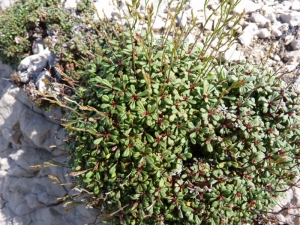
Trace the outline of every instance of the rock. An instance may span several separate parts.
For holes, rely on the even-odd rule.
[[[14,223],[12,222],[16,215],[14,214],[10,208],[5,205],[0,211],[0,224],[10,225],[14,225]],[[21,222],[20,224],[22,224]]]
[[[273,7],[270,7],[266,5],[263,5],[262,7],[262,11],[265,18],[269,19],[271,22],[275,22],[276,20],[276,13],[275,15]]]
[[[256,24],[254,23],[249,23],[249,24],[243,31],[242,35],[239,36],[239,39],[242,44],[246,46],[249,46],[251,43],[253,38],[256,34],[258,30],[258,28]]]
[[[272,27],[271,31],[272,29],[271,34],[275,37],[279,37],[283,34],[282,33],[278,28],[277,26],[274,27],[273,25]]]
[[[43,193],[38,194],[38,201],[46,205],[50,205],[55,203],[57,199],[58,198],[54,196],[50,196],[45,192],[41,192]]]
[[[120,19],[124,18],[124,15],[122,11],[119,11],[117,8],[111,12],[111,15],[113,19],[118,20],[122,20]]]
[[[10,142],[8,141],[1,135],[0,138],[0,152],[1,152],[8,149]],[[0,163],[0,165],[5,165],[1,163]]]
[[[41,72],[37,77],[36,85],[37,89],[43,93],[45,93],[47,90],[49,85],[46,84],[44,80],[45,80],[49,81],[49,77],[51,77],[51,74],[47,71],[45,70]]]
[[[288,36],[284,37],[284,45],[288,45],[294,40],[294,36],[292,35],[286,35]]]
[[[49,71],[47,70],[45,70],[38,74],[35,85],[39,91],[43,93],[47,93],[47,92],[52,94],[56,96],[59,95],[60,91],[59,87],[56,87],[59,85],[53,84],[54,85],[49,85],[49,83],[53,83],[53,79]]]
[[[244,61],[245,59],[244,53],[240,51],[238,51],[236,50],[237,46],[236,42],[235,44],[234,44],[223,54],[222,55],[221,59],[223,62],[238,61]]]
[[[46,206],[38,200],[38,196],[35,194],[31,193],[27,195],[26,196],[27,205],[32,209],[35,209],[40,208]]]
[[[46,49],[38,54],[36,54],[29,56],[22,60],[19,66],[18,65],[18,70],[20,71],[28,69],[32,64],[36,64],[36,62],[39,62],[43,60],[48,58],[50,55],[51,54],[48,48],[46,48]],[[44,64],[39,67],[45,67],[45,65]]]
[[[169,11],[171,12],[175,12],[177,8],[179,8],[181,4],[181,2],[177,1],[172,1],[170,5],[165,8],[163,12],[166,13]]]
[[[66,9],[72,10],[72,11],[76,9],[77,7],[78,1],[76,0],[65,0],[64,3],[63,7]]]
[[[199,11],[203,11],[204,9],[204,1],[194,0],[190,0],[190,4],[189,4],[193,11],[195,12]]]
[[[282,60],[281,59],[279,55],[274,55],[272,58],[276,61],[278,62]]]
[[[261,29],[259,29],[257,33],[257,36],[260,38],[267,38],[271,36],[271,34],[269,30],[265,28]]]
[[[299,188],[295,187],[293,187],[287,191],[284,195],[285,196],[276,201],[276,206],[270,209],[268,215],[271,218],[273,218],[279,221],[283,224],[288,224],[299,225],[300,223],[300,217],[294,215],[298,215],[300,214],[300,210],[298,206],[300,205],[300,195]],[[280,211],[282,212],[278,213],[276,213]]]
[[[294,11],[295,12],[288,13],[284,13],[280,16],[281,20],[285,23],[287,23],[291,26],[297,26],[300,22],[300,12]]]
[[[265,27],[267,23],[270,23],[270,20],[266,18],[262,15],[258,13],[252,13],[250,17],[250,21],[254,22],[259,27]]]
[[[44,40],[42,39],[38,40],[37,40],[33,42],[32,51],[34,54],[38,54],[44,51]]]
[[[295,71],[296,67],[297,69],[297,64],[292,64],[290,65],[285,65],[284,67],[286,72],[291,72]]]
[[[294,40],[290,43],[290,47],[291,46],[293,50],[299,50],[300,48],[300,40]]]
[[[238,34],[242,33],[243,29],[241,25],[237,24],[236,23],[236,26],[234,22],[229,22],[228,25],[228,27],[232,29],[233,27],[237,32]]]
[[[153,31],[160,31],[166,27],[170,26],[171,24],[171,22],[169,21],[166,22],[161,19],[160,17],[156,17],[156,18],[152,26]]]
[[[46,48],[39,53],[37,54],[31,55],[22,60],[19,66],[18,67],[19,73],[19,77],[21,82],[26,83],[31,79],[37,78],[36,77],[47,65],[51,65],[51,63],[55,61],[53,59],[54,57],[50,52],[48,48]]]
[[[196,23],[197,25],[201,24],[203,26],[206,20],[205,20],[204,16],[197,16],[196,19]]]
[[[289,24],[287,23],[282,23],[281,26],[279,26],[280,31],[285,32],[287,32],[289,29]]]
[[[10,6],[11,6],[16,2],[18,1],[16,0],[3,0],[1,1],[0,2],[0,9],[4,9]]]
[[[291,8],[291,10],[296,11],[300,11],[300,1],[293,1]]]
[[[194,35],[190,34],[186,37],[185,41],[190,44],[191,42],[192,44],[196,42]]]
[[[176,17],[177,24],[179,25],[181,29],[184,29],[186,27],[187,23],[187,17],[185,13],[183,14],[181,14]]]
[[[261,7],[260,5],[253,2],[249,0],[241,0],[237,6],[233,9],[233,12],[238,14],[242,14],[245,9],[246,13],[254,12],[262,8]]]
[[[212,20],[208,20],[204,22],[203,25],[205,30],[211,30],[209,31],[213,30],[214,25],[214,21]]]
[[[23,216],[27,215],[35,210],[33,209],[32,209],[29,207],[28,206],[27,202],[25,202],[16,206],[15,210],[13,210],[15,214],[19,216]]]
[[[109,5],[109,1],[102,1],[100,2],[95,2],[93,3],[98,14],[95,14],[94,19],[99,20],[97,19],[102,19],[107,18],[109,20],[111,20],[113,17],[112,12],[117,12],[117,10],[116,8]],[[99,18],[98,17],[99,15]]]
[[[284,61],[289,63],[290,64],[294,64],[298,62],[300,62],[300,50],[294,50],[296,51],[292,51],[285,53],[283,59]]]

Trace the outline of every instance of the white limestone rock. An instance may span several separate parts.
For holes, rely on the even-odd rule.
[[[50,72],[47,70],[45,70],[38,74],[38,75],[36,79],[36,83],[35,84],[37,88],[40,92],[45,93],[47,92],[52,94],[56,96],[59,95],[60,91],[60,89],[57,84],[54,83],[53,82],[54,79],[52,78]],[[52,85],[49,85],[49,83],[53,83]]]
[[[260,38],[264,39],[265,38],[269,38],[271,35],[270,31],[268,29],[264,28],[263,29],[259,29],[257,33],[257,36]]]
[[[285,53],[284,58],[283,56],[284,61],[289,63],[290,64],[296,64],[298,62],[299,64],[300,60],[300,50],[294,50],[296,51],[292,51]]]
[[[257,34],[258,28],[258,26],[254,23],[249,23],[249,25],[244,29],[242,35],[238,37],[240,41],[243,45],[248,46],[251,44],[253,37]]]
[[[153,24],[152,25],[152,30],[157,32],[160,31],[165,28],[171,25],[171,22],[169,21],[165,22],[163,19],[158,16],[157,16]]]
[[[50,52],[48,48],[44,49],[44,50],[37,54],[31,55],[22,60],[19,66],[18,65],[19,75],[21,82],[26,83],[32,78],[34,78],[49,64],[55,60],[51,59],[54,57]]]
[[[73,10],[75,10],[79,1],[77,0],[65,0],[64,3],[63,7],[66,9]]]
[[[162,11],[165,13],[169,12],[167,11],[174,12],[175,12],[177,7],[178,8],[179,8],[181,4],[181,2],[177,1],[173,1],[169,6],[165,7],[166,8]]]
[[[187,25],[187,17],[185,13],[183,14],[181,14],[176,17],[176,19],[178,26],[182,29],[186,27]]]
[[[270,209],[269,212],[268,216],[270,216],[270,218],[273,218],[281,222],[284,224],[299,225],[300,223],[300,217],[294,215],[299,215],[300,213],[299,204],[300,206],[300,192],[299,188],[295,187],[293,187],[287,191],[284,195],[285,196],[280,198],[275,202],[277,202],[276,206]],[[282,213],[277,214],[280,210],[281,212]],[[287,209],[289,210],[285,210],[281,211],[283,209]]]
[[[18,65],[18,70],[20,71],[28,69],[32,64],[36,64],[36,62],[39,62],[43,60],[48,58],[50,56],[51,52],[50,53],[49,48],[46,48],[46,49],[38,54],[31,55],[22,60],[19,66]]]
[[[289,45],[294,39],[294,36],[292,35],[286,35],[288,36],[284,37],[284,43],[285,45]]]
[[[99,2],[94,2],[95,9],[97,10],[97,14],[95,14],[94,18],[95,20],[107,18],[108,18],[110,21],[113,17],[112,13],[119,11],[115,7],[110,5],[109,2],[110,1],[103,1]],[[98,17],[99,14],[99,19]]]
[[[300,48],[300,40],[294,40],[290,43],[290,47],[291,46],[293,50],[299,50]]]
[[[300,1],[293,1],[292,3],[291,10],[296,11],[300,11]]]
[[[185,41],[190,44],[192,43],[192,44],[196,42],[195,38],[193,34],[189,34],[186,38]]]
[[[194,12],[201,11],[205,10],[204,9],[204,1],[194,0],[190,0],[190,6]]]
[[[34,54],[38,54],[44,51],[44,41],[43,39],[39,39],[39,40],[34,41],[32,47],[32,51]]]
[[[244,53],[240,51],[238,51],[236,50],[237,46],[236,42],[235,44],[233,44],[223,55],[222,53],[222,57],[221,60],[225,62],[238,61],[244,61],[245,59]]]
[[[282,33],[278,28],[277,26],[272,26],[271,33],[274,37],[279,37],[283,34]]]
[[[4,9],[11,6],[16,2],[18,1],[16,0],[1,0],[0,3],[0,9]]]
[[[274,11],[274,8],[266,5],[263,5],[262,8],[263,16],[268,19],[272,22],[275,22],[276,20],[276,15]]]
[[[296,25],[300,24],[300,12],[294,11],[290,13],[284,13],[280,16],[281,20],[285,23],[287,23],[291,26],[298,26]]]
[[[17,216],[12,212],[12,211],[7,205],[6,203],[3,208],[0,209],[0,224],[10,225],[14,225],[12,220]],[[21,222],[20,224],[22,224]]]
[[[291,72],[295,71],[296,67],[297,69],[297,64],[292,64],[290,65],[285,65],[284,67],[286,72]]]
[[[214,25],[214,21],[212,20],[208,20],[204,22],[203,25],[205,30],[211,30],[209,31],[213,30]]]
[[[258,13],[252,13],[250,17],[250,21],[254,22],[259,27],[266,27],[266,24],[271,22],[270,21],[270,20],[265,17],[262,15]]]
[[[260,9],[261,9],[261,8],[260,4],[254,3],[253,1],[249,0],[241,0],[239,4],[233,9],[233,12],[238,14],[242,14],[245,9],[246,13],[254,12]]]

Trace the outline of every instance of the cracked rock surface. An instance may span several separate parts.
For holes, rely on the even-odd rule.
[[[10,75],[13,71],[6,65],[0,64],[0,225],[7,225],[81,225],[96,222],[98,211],[86,208],[82,206],[68,212],[64,211],[63,203],[57,203],[56,199],[66,195],[72,191],[73,185],[70,177],[66,175],[70,172],[70,168],[60,167],[55,167],[35,168],[31,166],[43,165],[46,162],[53,162],[66,163],[66,157],[63,151],[62,140],[64,132],[60,125],[54,120],[49,119],[50,114],[60,118],[64,113],[57,109],[46,113],[42,111],[30,102],[22,90],[9,81]],[[57,177],[61,183],[68,183],[64,187],[54,183],[47,175],[52,175]],[[54,145],[59,146],[54,148],[49,148]]]

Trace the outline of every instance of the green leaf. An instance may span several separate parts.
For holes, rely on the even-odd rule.
[[[116,150],[115,154],[114,158],[115,156],[115,159],[119,159],[120,155],[120,150],[118,150],[120,149]]]
[[[146,162],[151,165],[154,165],[154,161],[153,158],[148,155],[146,157],[145,155]]]
[[[192,130],[196,128],[195,127],[193,123],[192,122],[188,122],[188,128]]]
[[[86,176],[84,177],[88,178],[92,177],[94,175],[94,171],[90,171],[84,175]]]
[[[155,142],[154,141],[154,137],[153,139],[152,135],[151,135],[147,133],[146,132],[146,137],[148,142],[151,143]]]
[[[96,179],[99,180],[100,180],[100,173],[98,172],[96,172]]]
[[[208,92],[209,84],[207,80],[204,80],[203,85],[203,94],[206,94]]]
[[[257,162],[263,160],[265,158],[265,154],[262,152],[257,152],[253,153],[253,156],[252,156],[256,163]]]
[[[168,98],[164,98],[164,101],[166,105],[168,105],[172,106],[173,105],[173,101],[172,100]]]
[[[230,88],[235,89],[233,88],[238,88],[243,86],[248,82],[246,80],[242,80],[240,81],[234,82],[231,86]]]
[[[101,104],[100,108],[103,109],[107,108],[111,106],[110,104],[104,103],[105,104]]]
[[[109,96],[105,95],[102,95],[102,102],[110,102],[110,100]]]
[[[94,80],[98,83],[99,83],[104,86],[111,88],[112,88],[112,86],[110,82],[108,80],[100,78],[99,76],[95,77]]]
[[[207,144],[207,150],[208,152],[212,152],[213,150],[213,148],[211,144]]]
[[[128,157],[130,153],[130,149],[128,148],[126,148],[122,155],[124,157]]]
[[[191,153],[187,152],[188,153],[183,153],[182,155],[182,159],[185,160],[191,158],[192,158],[193,155]]]
[[[99,138],[95,140],[94,140],[93,144],[94,142],[94,145],[96,145],[100,144],[103,139],[104,138]]]
[[[116,166],[118,165],[116,164],[109,169],[109,174],[113,175],[116,171]]]
[[[165,185],[165,180],[162,178],[161,178],[159,183],[159,187],[164,187],[165,186],[164,183]]]

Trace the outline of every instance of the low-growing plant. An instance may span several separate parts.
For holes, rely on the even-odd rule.
[[[42,38],[47,40],[49,33],[55,31],[61,40],[65,41],[70,39],[71,30],[79,21],[69,13],[66,12],[62,7],[61,1],[55,0],[19,0],[10,7],[1,12],[0,21],[0,36],[1,34],[0,43],[0,57],[3,62],[8,64],[15,68],[17,68],[21,60],[32,53],[31,48],[34,41]]]
[[[266,211],[280,191],[290,184],[298,172],[297,166],[299,124],[299,94],[294,92],[292,87],[287,85],[267,69],[245,63],[225,66],[218,63],[212,53],[208,57],[204,49],[184,42],[189,28],[182,32],[176,27],[174,17],[170,14],[173,27],[165,32],[174,31],[171,39],[166,38],[170,33],[163,33],[160,39],[155,39],[151,30],[151,16],[155,14],[151,6],[148,10],[148,30],[136,31],[129,23],[128,27],[102,23],[96,28],[99,38],[95,45],[100,48],[96,51],[91,51],[95,58],[78,73],[83,85],[77,88],[75,94],[69,102],[73,109],[67,117],[66,129],[69,142],[67,148],[71,155],[70,160],[78,186],[90,195],[87,202],[95,207],[99,207],[112,224],[203,224],[241,224],[253,221],[261,211]],[[142,17],[134,10],[139,6],[136,1],[127,7],[134,15]]]
[[[69,163],[73,170],[72,174],[76,179],[76,187],[82,191],[81,202],[101,210],[102,218],[114,224],[242,224],[253,221],[261,212],[266,211],[283,190],[290,186],[298,173],[299,143],[299,112],[300,94],[280,79],[273,71],[261,66],[242,63],[221,64],[218,59],[222,53],[220,49],[226,42],[230,44],[235,39],[235,31],[226,28],[229,21],[238,22],[241,17],[229,15],[233,8],[238,2],[232,0],[222,1],[216,11],[221,10],[223,15],[211,36],[207,37],[205,47],[200,47],[195,43],[186,43],[186,37],[196,26],[196,18],[192,19],[191,25],[181,29],[176,22],[177,16],[181,14],[187,1],[179,2],[174,13],[169,11],[167,20],[171,22],[157,38],[151,29],[157,13],[152,6],[145,3],[147,12],[143,15],[137,11],[141,2],[135,1],[128,3],[123,24],[114,23],[108,20],[92,21],[92,17],[87,14],[66,45],[61,44],[64,56],[58,69],[67,85],[70,95],[55,96],[50,93],[40,93],[44,98],[65,108],[67,112],[64,121],[67,142],[66,148],[70,154]],[[219,39],[216,51],[208,51],[212,41]],[[139,29],[143,24],[147,24],[145,29]],[[53,51],[59,50],[54,46]]]

